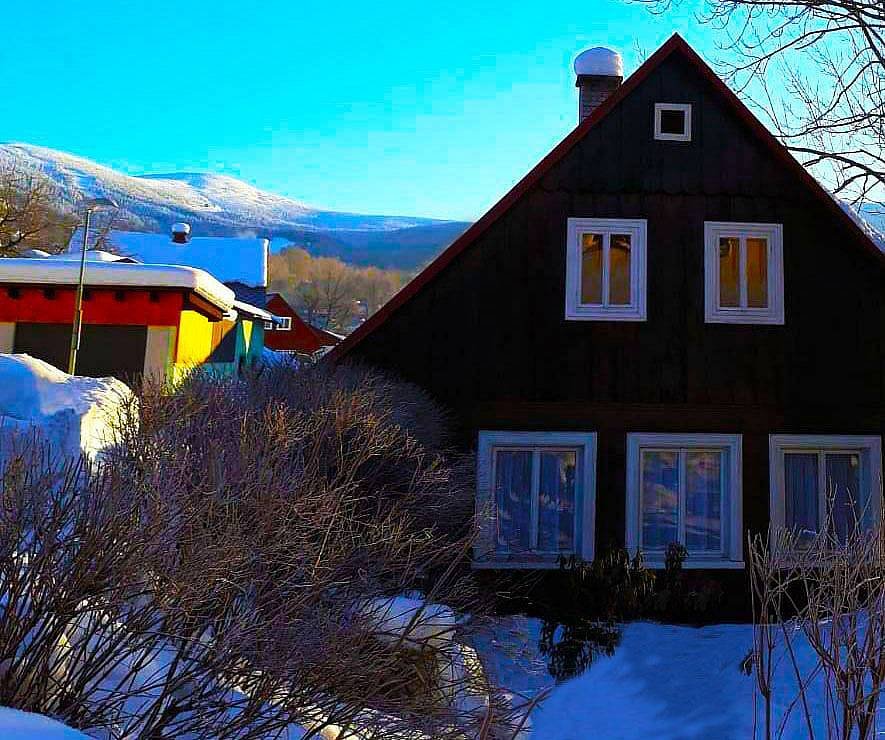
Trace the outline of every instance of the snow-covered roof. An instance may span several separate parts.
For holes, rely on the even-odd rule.
[[[274,315],[264,309],[242,301],[234,300],[233,305],[234,309],[251,317],[260,319],[266,321],[274,321]]]
[[[235,300],[233,291],[203,270],[185,266],[93,261],[87,266],[84,283],[88,286],[140,287],[173,287],[191,290],[225,311],[232,308]],[[0,282],[53,285],[76,285],[79,277],[79,262],[71,254],[69,259],[0,258]]]
[[[852,219],[879,249],[885,253],[885,236],[882,232],[855,209],[855,207],[840,199],[836,198],[839,205]]]
[[[575,74],[580,75],[623,76],[623,62],[620,53],[604,47],[595,47],[584,51],[575,59],[574,66]]]
[[[182,265],[204,270],[222,282],[240,282],[252,287],[263,287],[267,286],[268,239],[253,237],[218,237],[196,236],[183,243],[173,242],[169,234],[136,232],[117,230],[111,230],[107,235],[107,245],[121,255],[130,257],[147,264]],[[82,231],[76,230],[69,243],[68,253],[78,253],[82,247]],[[97,232],[90,235],[90,247],[94,247],[99,236]]]

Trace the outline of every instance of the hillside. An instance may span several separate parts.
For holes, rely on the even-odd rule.
[[[289,198],[264,191],[230,176],[205,173],[178,173],[131,176],[81,157],[47,148],[15,143],[0,144],[0,160],[11,161],[22,170],[44,174],[59,186],[60,208],[71,211],[80,200],[101,195],[114,198],[121,206],[116,223],[120,227],[148,231],[166,231],[174,221],[190,222],[196,235],[241,235],[249,233],[276,239],[276,245],[288,240],[305,246],[314,254],[339,257],[349,263],[412,270],[429,261],[467,227],[466,223],[424,218],[358,214],[320,209]]]

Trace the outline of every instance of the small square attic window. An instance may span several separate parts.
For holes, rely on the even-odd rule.
[[[691,142],[691,118],[692,108],[691,104],[667,103],[656,103],[654,117],[654,136],[655,140]]]

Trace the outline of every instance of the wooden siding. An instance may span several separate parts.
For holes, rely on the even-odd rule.
[[[456,413],[464,446],[473,446],[477,429],[582,430],[599,432],[597,526],[598,543],[623,540],[626,432],[634,431],[736,432],[744,434],[744,525],[759,530],[768,522],[768,433],[882,433],[885,307],[882,262],[859,246],[857,235],[819,201],[795,171],[782,164],[698,69],[679,53],[663,61],[473,243],[359,343],[350,347],[347,357],[385,368],[424,387]],[[566,224],[569,217],[643,218],[648,219],[647,322],[569,322],[564,319]],[[704,324],[704,221],[777,222],[784,225],[785,326]],[[655,102],[692,103],[692,142],[654,141],[652,133]]]

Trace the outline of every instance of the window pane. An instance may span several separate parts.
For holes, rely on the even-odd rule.
[[[859,453],[826,454],[827,499],[834,532],[840,542],[844,542],[849,534],[855,531],[863,514],[864,494],[860,487],[861,458]]]
[[[500,552],[516,552],[529,550],[530,538],[532,466],[532,453],[528,451],[497,451],[495,459],[495,493],[497,534],[496,549]]]
[[[631,300],[631,238],[629,234],[612,234],[610,238],[610,250],[609,254],[610,266],[609,303],[613,305],[629,305]]]
[[[785,525],[787,529],[796,529],[806,537],[813,536],[818,530],[819,514],[818,480],[818,453],[785,453],[784,458],[785,490]]]
[[[677,522],[678,516],[678,453],[674,451],[643,451],[641,458],[642,491],[641,495],[642,541],[643,547],[650,550],[663,549],[678,538]]]
[[[749,307],[758,308],[766,308],[768,304],[768,246],[766,238],[748,238],[746,242],[747,258],[747,302]]]
[[[572,552],[574,547],[577,454],[574,450],[561,452],[542,452],[540,456],[541,463],[538,508],[539,514],[538,541],[538,549],[545,552]]]
[[[686,496],[685,545],[690,554],[695,551],[712,552],[722,552],[721,527],[722,463],[723,453],[715,451],[688,451],[686,455]]]
[[[581,303],[602,305],[602,262],[603,238],[601,234],[583,233],[582,238],[582,262],[581,285]]]
[[[660,119],[660,129],[661,133],[666,134],[683,135],[685,132],[685,120],[686,114],[683,110],[662,109],[659,111]]]
[[[740,271],[739,266],[740,242],[738,238],[732,237],[721,237],[719,241],[719,306],[724,307],[740,307]]]

